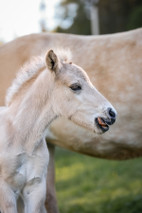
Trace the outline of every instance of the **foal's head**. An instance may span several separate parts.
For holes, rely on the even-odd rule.
[[[60,60],[56,54],[51,49],[46,56],[46,63],[48,68],[53,76],[54,85],[52,93],[52,100],[54,112],[61,116],[64,116],[79,125],[85,128],[92,130],[97,133],[102,133],[108,130],[110,125],[114,123],[116,118],[116,111],[112,106],[97,90],[91,83],[89,78],[84,70],[80,67],[76,65],[71,62]]]

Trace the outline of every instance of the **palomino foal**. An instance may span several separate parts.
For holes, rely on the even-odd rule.
[[[94,88],[87,75],[80,67],[67,61],[63,53],[58,56],[51,50],[46,54],[46,63],[41,59],[37,60],[34,66],[32,63],[24,67],[15,80],[9,90],[6,99],[7,107],[1,107],[0,114],[0,151],[1,149],[0,158],[0,209],[2,213],[14,213],[18,212],[17,207],[17,201],[19,198],[23,200],[25,213],[41,213],[46,212],[44,205],[46,194],[46,174],[49,156],[44,137],[46,130],[53,120],[60,116],[63,116],[83,127],[91,130],[97,133],[102,133],[108,130],[110,125],[114,123],[116,114],[115,110],[107,100]],[[20,213],[24,210],[20,210]]]

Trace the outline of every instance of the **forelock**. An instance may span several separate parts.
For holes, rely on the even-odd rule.
[[[66,62],[70,63],[72,58],[72,54],[70,50],[71,49],[59,49],[55,50],[55,52],[61,62]]]

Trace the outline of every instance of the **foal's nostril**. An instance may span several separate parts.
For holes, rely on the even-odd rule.
[[[112,108],[108,108],[108,114],[109,114],[111,118],[115,118],[116,117],[116,113],[114,112]]]

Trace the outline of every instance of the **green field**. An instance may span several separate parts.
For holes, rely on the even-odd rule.
[[[112,161],[99,159],[90,157],[59,149],[56,149],[56,185],[58,201],[59,208],[61,213],[142,213],[142,158],[124,161]]]

